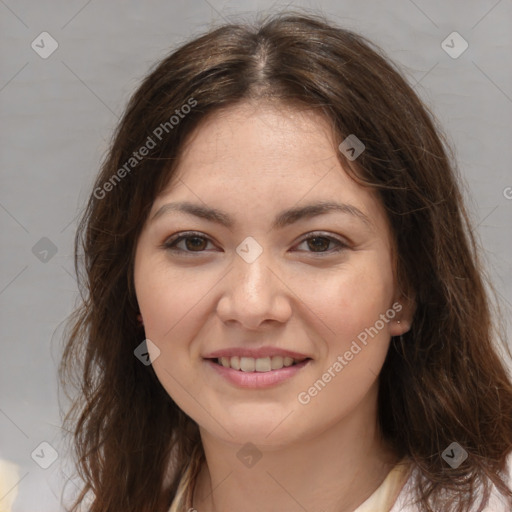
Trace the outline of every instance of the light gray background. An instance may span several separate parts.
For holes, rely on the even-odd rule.
[[[512,188],[512,71],[509,63],[512,46],[512,0],[434,1],[421,0],[292,2],[208,0],[149,1],[141,2],[115,0],[31,1],[0,0],[0,142],[0,224],[2,231],[0,282],[1,357],[0,364],[0,457],[20,465],[19,493],[13,511],[61,511],[58,497],[71,470],[60,443],[60,417],[57,391],[56,368],[61,350],[61,323],[70,312],[77,295],[72,262],[72,244],[77,214],[84,203],[114,127],[129,97],[152,63],[164,56],[173,46],[240,12],[249,17],[254,11],[299,6],[320,9],[334,21],[360,32],[381,45],[390,57],[402,65],[411,83],[439,118],[453,144],[471,196],[470,208],[486,251],[487,264],[510,318],[512,297],[511,232]],[[31,452],[44,440],[62,453],[56,463],[44,471],[31,459]],[[458,31],[470,46],[457,60],[450,57],[440,44],[452,31]],[[48,59],[42,59],[30,46],[43,30],[49,32],[60,46]],[[42,237],[48,237],[59,250],[46,264],[32,253],[32,248]]]

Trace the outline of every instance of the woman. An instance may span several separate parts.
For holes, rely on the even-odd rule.
[[[131,99],[95,185],[76,239],[77,265],[83,265],[84,303],[73,317],[60,372],[64,384],[79,372],[79,393],[67,419],[74,427],[78,468],[85,484],[73,511],[90,496],[89,511],[140,511],[321,510],[332,512],[509,510],[512,502],[507,459],[512,448],[512,385],[494,342],[499,338],[457,176],[431,115],[391,63],[368,40],[314,16],[283,14],[256,26],[227,25],[194,40],[169,55],[148,76]]]

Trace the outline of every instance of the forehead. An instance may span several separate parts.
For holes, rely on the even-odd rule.
[[[324,115],[310,109],[274,103],[246,102],[213,113],[198,126],[185,143],[175,172],[167,185],[155,201],[153,213],[170,199],[183,200],[193,199],[208,206],[231,211],[236,215],[259,212],[263,216],[279,211],[283,208],[318,201],[335,201],[351,204],[365,213],[381,229],[386,222],[384,210],[377,197],[371,190],[356,183],[347,173],[340,162],[336,138],[329,122]]]
[[[216,172],[216,177],[229,177],[258,178],[266,174],[275,176],[285,174],[296,175],[303,171],[305,179],[313,170],[318,176],[329,162],[331,167],[337,161],[333,138],[327,121],[322,115],[309,109],[301,109],[282,104],[259,102],[245,102],[216,112],[199,125],[184,146],[178,168],[178,174],[189,173],[199,166]]]

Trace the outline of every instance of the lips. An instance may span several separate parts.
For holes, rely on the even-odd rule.
[[[219,350],[206,354],[204,358],[217,366],[239,374],[243,373],[247,375],[281,372],[287,368],[297,366],[310,360],[311,358],[304,354],[271,346],[257,348],[235,347]]]
[[[280,385],[285,382],[304,371],[313,362],[310,357],[289,366],[283,366],[278,369],[272,369],[268,370],[268,364],[261,372],[255,368],[251,370],[252,366],[246,367],[246,370],[232,368],[231,366],[227,367],[219,363],[217,358],[209,359],[204,359],[208,371],[213,371],[212,375],[216,375],[233,385],[240,388],[251,389],[265,389]],[[234,356],[230,359],[238,358],[238,356]],[[255,361],[258,359],[246,358]],[[274,356],[282,358],[284,365],[284,359],[280,356]],[[243,362],[244,357],[240,358]],[[266,358],[257,358],[261,360]],[[272,361],[273,358],[268,358]]]

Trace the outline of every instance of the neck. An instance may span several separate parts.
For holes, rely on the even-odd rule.
[[[298,512],[321,510],[327,512],[351,512],[367,499],[381,483],[398,460],[378,433],[376,418],[376,392],[371,402],[374,421],[368,421],[369,416],[367,407],[357,411],[328,428],[296,443],[283,446],[257,447],[262,456],[253,466],[247,468],[236,456],[242,445],[225,442],[200,429],[206,458],[206,463],[199,473],[194,494],[193,507],[200,512],[219,512],[229,510],[241,510],[245,512],[276,511]]]

